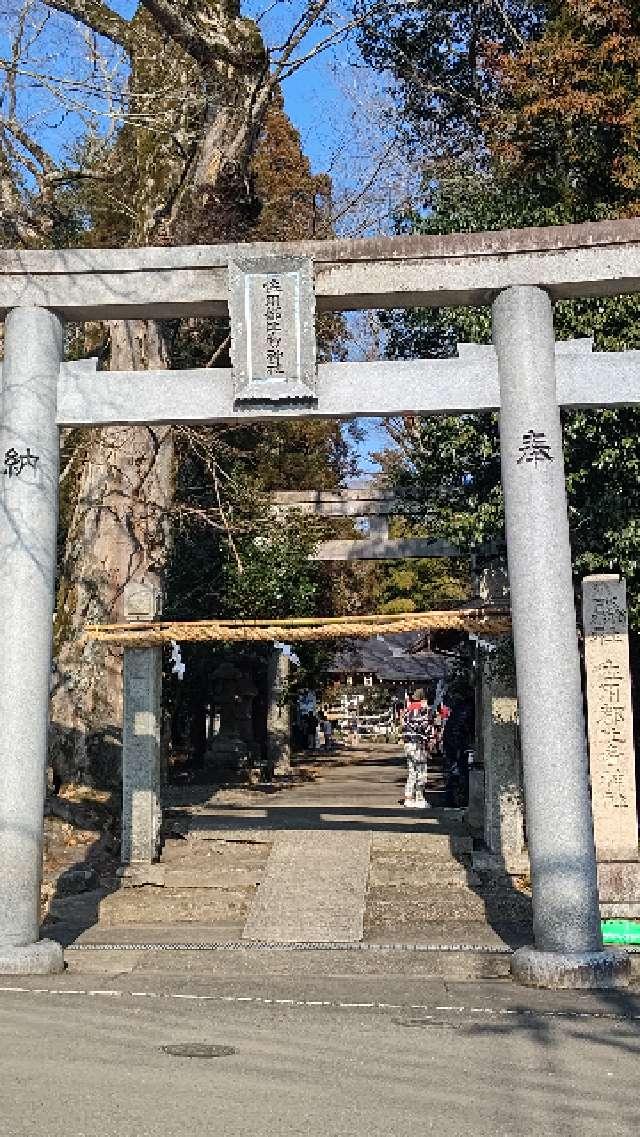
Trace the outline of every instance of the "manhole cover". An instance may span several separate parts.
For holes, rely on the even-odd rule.
[[[237,1053],[236,1048],[226,1045],[208,1044],[193,1042],[180,1043],[163,1045],[160,1050],[171,1056],[185,1058],[199,1058],[204,1059],[231,1056]]]

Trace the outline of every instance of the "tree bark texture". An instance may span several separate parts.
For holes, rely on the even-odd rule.
[[[131,113],[108,160],[129,210],[128,243],[137,245],[237,239],[241,231],[249,161],[269,102],[270,87],[266,56],[259,32],[252,22],[240,19],[235,4],[197,0],[149,0],[129,22],[116,17],[98,0],[56,0],[51,4],[126,48],[131,62]],[[122,654],[82,640],[86,623],[122,619],[122,590],[129,580],[153,577],[161,584],[170,536],[170,516],[173,492],[173,448],[170,428],[112,427],[92,432],[78,476],[76,501],[64,553],[56,617],[57,652],[52,701],[52,761],[58,778],[114,786],[119,781],[122,720]],[[155,369],[170,365],[162,324],[128,321],[111,324],[111,370]]]

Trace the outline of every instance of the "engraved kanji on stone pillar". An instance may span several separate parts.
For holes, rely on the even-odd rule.
[[[289,401],[311,401],[316,399],[316,364],[315,303],[312,262],[307,258],[289,258],[275,257],[233,262],[229,263],[229,304],[231,327],[231,350],[235,400],[265,403]]]
[[[638,828],[636,810],[635,770],[625,581],[616,575],[594,575],[583,579],[583,618],[587,691],[589,750],[595,840],[599,860],[616,861],[636,860],[638,856]]]

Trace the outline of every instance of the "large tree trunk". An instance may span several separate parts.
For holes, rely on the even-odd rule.
[[[77,501],[68,535],[57,617],[65,638],[58,651],[52,703],[52,759],[58,776],[65,780],[83,780],[109,786],[118,784],[122,715],[121,651],[83,640],[83,630],[88,623],[123,620],[123,589],[129,581],[143,578],[161,584],[170,533],[173,454],[171,428],[113,427],[96,431],[80,476]],[[165,357],[156,324],[131,321],[112,324],[111,368],[121,370],[163,367]]]
[[[119,23],[113,36],[130,51],[132,99],[141,91],[157,96],[142,105],[152,113],[150,122],[128,121],[110,158],[121,196],[129,193],[133,215],[129,240],[132,245],[237,239],[241,235],[249,159],[269,100],[270,88],[263,45],[256,27],[240,19],[234,4],[177,0],[176,13],[197,13],[200,27],[222,29],[231,44],[240,45],[238,62],[203,60],[185,50],[141,6],[131,23]],[[52,705],[52,760],[59,777],[113,785],[119,780],[122,715],[121,652],[83,641],[85,624],[122,618],[122,590],[128,580],[155,577],[161,584],[170,534],[173,471],[171,430],[114,426],[94,433],[80,478],[77,503],[68,536],[56,622],[60,631]],[[160,325],[131,321],[111,325],[111,370],[158,368],[169,365]],[[56,0],[54,6],[84,18],[76,0]]]

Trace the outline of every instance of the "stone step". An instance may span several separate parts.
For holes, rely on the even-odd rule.
[[[378,899],[404,901],[408,903],[418,903],[431,896],[435,898],[450,896],[461,901],[466,897],[471,898],[478,898],[478,892],[464,882],[452,884],[429,881],[398,882],[375,884],[369,883],[367,895]]]
[[[233,827],[223,826],[213,828],[209,826],[201,819],[194,817],[184,823],[184,833],[187,840],[196,843],[202,842],[225,843],[243,845],[248,848],[261,845],[271,845],[278,831],[276,823],[260,827],[251,822],[247,822],[246,826]]]
[[[360,975],[383,976],[414,976],[419,989],[420,980],[432,977],[461,980],[504,978],[509,975],[510,954],[507,950],[492,953],[452,950],[417,951],[384,949],[348,951],[315,950],[306,946],[304,951],[277,948],[258,949],[249,944],[238,944],[232,949],[219,948],[200,950],[185,948],[169,950],[153,946],[139,950],[123,947],[106,947],[98,951],[66,949],[65,956],[68,972],[75,974],[96,974],[151,973],[242,981],[249,975],[254,979],[264,976],[300,977],[301,982],[307,981],[310,973],[315,977],[335,976],[337,967],[341,978]]]
[[[373,934],[391,941],[404,940],[408,930],[418,938],[422,934],[425,924],[446,919],[465,922],[482,920],[485,914],[482,908],[475,905],[459,907],[434,902],[412,905],[401,905],[389,902],[372,901],[367,906],[364,922],[364,939],[371,939]]]
[[[428,888],[423,893],[403,894],[400,889],[372,889],[368,894],[365,916],[365,926],[372,927],[382,923],[387,928],[410,926],[418,927],[429,921],[485,920],[489,923],[506,920],[514,922],[530,919],[530,905],[527,898],[504,897],[500,899],[479,895],[469,890],[454,888]]]
[[[159,922],[144,924],[131,923],[110,926],[98,925],[82,930],[76,929],[76,934],[65,942],[80,946],[119,946],[124,943],[133,948],[149,945],[169,945],[179,947],[191,945],[216,945],[240,942],[244,921],[234,922],[223,921],[203,923],[194,921],[163,923]]]
[[[513,921],[500,923],[499,928],[493,928],[484,919],[452,920],[440,919],[432,922],[423,921],[419,928],[413,929],[407,926],[397,930],[396,936],[392,937],[389,929],[369,930],[365,942],[373,944],[394,942],[420,946],[428,945],[429,949],[444,946],[469,946],[506,950],[532,943],[532,929],[529,921]]]
[[[369,894],[384,894],[394,898],[411,900],[412,896],[417,899],[425,895],[461,897],[465,895],[482,898],[484,903],[495,908],[502,906],[516,906],[531,909],[531,897],[527,894],[511,888],[494,887],[490,884],[474,882],[472,874],[456,882],[443,881],[439,879],[419,879],[414,881],[396,880],[377,883],[370,878],[368,890]]]
[[[169,888],[176,889],[201,888],[232,890],[240,888],[247,888],[254,889],[261,882],[265,868],[261,866],[255,869],[230,867],[223,866],[209,869],[167,867],[164,876],[164,885]]]
[[[412,925],[419,926],[426,921],[446,920],[450,921],[485,920],[507,918],[516,919],[519,913],[526,913],[526,909],[516,905],[488,911],[484,898],[473,893],[455,889],[429,891],[418,897],[402,897],[398,895],[380,895],[377,889],[368,896],[365,921],[374,922],[383,920],[386,927]]]
[[[438,862],[434,863],[417,861],[408,865],[403,862],[385,861],[381,862],[376,860],[370,865],[369,886],[395,885],[400,888],[418,886],[429,884],[438,885],[453,885],[462,886],[479,884],[480,879],[473,871],[456,862]]]
[[[271,843],[259,842],[242,842],[210,840],[198,840],[166,841],[162,850],[161,863],[168,865],[187,863],[191,865],[211,864],[251,865],[264,862],[268,859]]]
[[[175,865],[156,864],[148,866],[128,866],[123,877],[123,886],[134,888],[149,885],[177,890],[195,888],[206,889],[233,890],[239,888],[254,888],[259,885],[264,874],[264,865],[254,867],[210,864],[209,862],[199,865],[186,861]]]
[[[423,858],[429,861],[457,861],[461,859],[470,860],[473,846],[471,837],[457,834],[419,833],[409,834],[374,834],[372,841],[372,857],[376,859],[397,856],[402,853],[412,858]]]
[[[138,887],[125,887],[105,897],[100,903],[99,914],[99,925],[110,927],[115,925],[184,922],[217,923],[221,922],[236,923],[244,919],[255,891],[253,887],[237,887],[225,889],[200,888],[173,889],[149,885]]]

